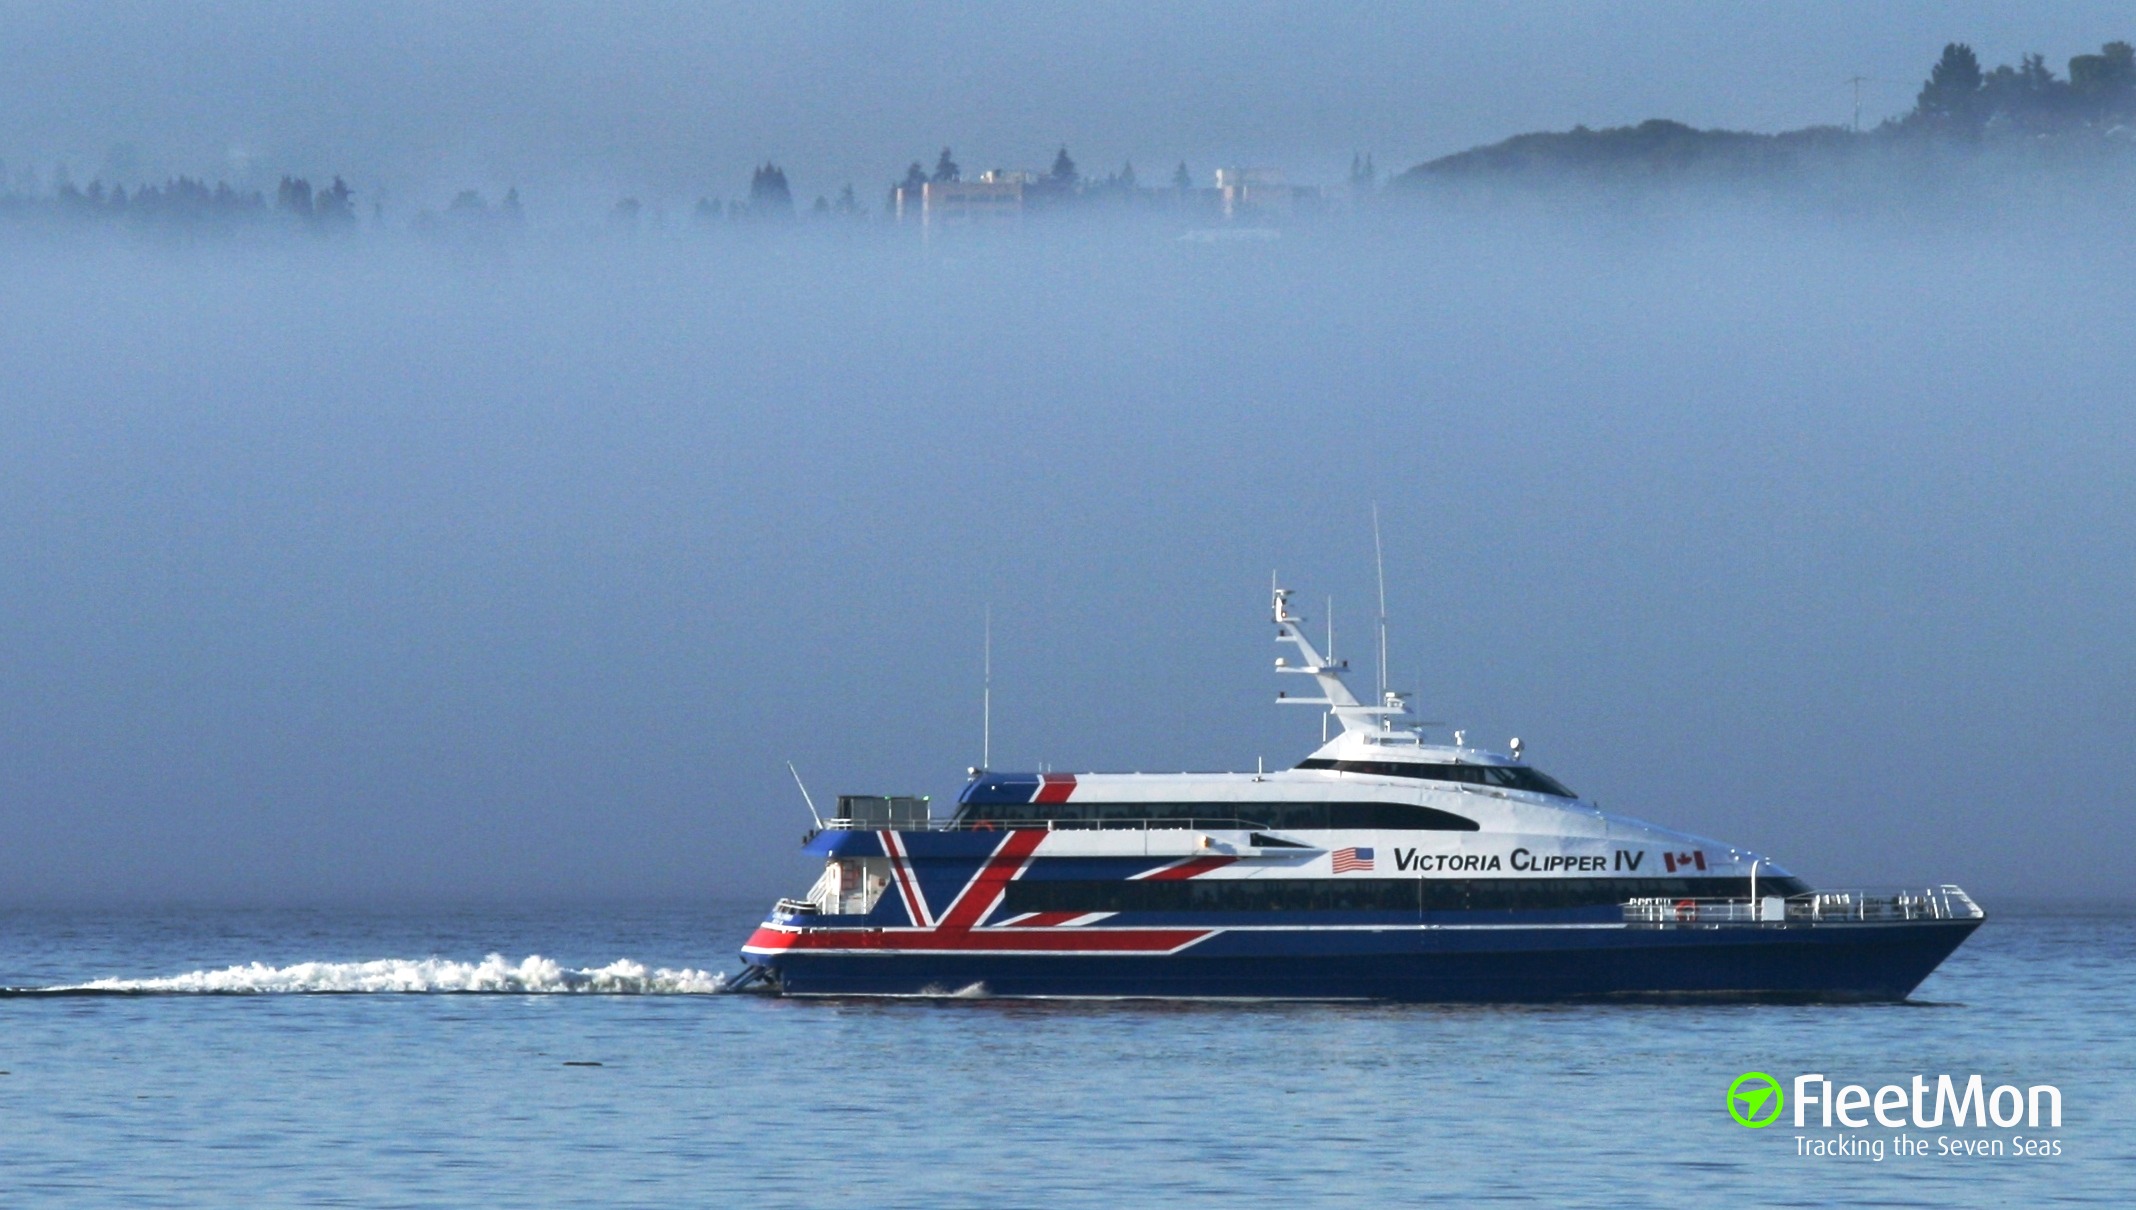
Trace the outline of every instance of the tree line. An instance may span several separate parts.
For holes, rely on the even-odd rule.
[[[1654,183],[1695,175],[1714,182],[1756,176],[1778,180],[1844,161],[1869,166],[1888,162],[1893,180],[1955,150],[2012,149],[2041,143],[2068,150],[2057,162],[2127,163],[2136,147],[2136,48],[2119,40],[2068,60],[2068,75],[2058,75],[2039,54],[2024,54],[2018,63],[1983,71],[1976,53],[1966,43],[1948,43],[1918,90],[1912,109],[1865,131],[1830,124],[1770,134],[1697,128],[1661,118],[1633,126],[1524,134],[1418,165],[1393,179],[1404,188],[1489,181]]]
[[[2100,136],[2136,145],[2136,48],[2125,40],[2069,58],[2064,76],[2035,53],[1987,71],[1967,43],[1950,42],[1930,69],[1910,111],[1864,133],[1829,125],[1771,135],[1700,129],[1658,119],[1632,127],[1523,135],[1419,165],[1389,182],[1404,184],[1539,168],[1604,170],[1623,165],[1741,172],[1798,169],[1810,157],[1919,139],[1971,145],[2023,137],[2077,141]],[[47,193],[30,178],[0,195],[0,217],[99,220],[192,231],[280,224],[325,234],[358,226],[357,194],[339,175],[317,188],[305,177],[284,176],[272,195],[186,176],[128,189],[121,184],[76,186],[61,169]],[[1212,191],[1196,189],[1186,163],[1179,163],[1164,186],[1144,187],[1131,161],[1103,176],[1086,175],[1063,144],[1045,171],[1013,174],[1029,210],[1111,201],[1174,205]],[[720,222],[779,223],[800,218],[855,220],[870,216],[851,182],[803,209],[785,169],[770,159],[752,168],[745,195],[730,201],[701,197],[690,214],[700,226]],[[419,233],[463,233],[515,227],[524,223],[518,191],[514,187],[494,206],[475,190],[461,190],[442,211],[419,209],[408,222]],[[895,214],[899,192],[960,182],[965,175],[951,147],[943,146],[930,169],[917,159],[888,187],[881,215]],[[1352,159],[1349,181],[1352,196],[1370,195],[1381,184],[1369,155]],[[643,206],[627,196],[610,211],[610,225],[628,228],[638,225]],[[370,218],[383,222],[383,207],[373,199]]]
[[[85,187],[74,184],[63,168],[55,171],[53,188],[41,191],[27,174],[11,189],[0,192],[0,218],[117,224],[189,233],[282,227],[327,234],[356,228],[360,224],[355,190],[339,174],[318,188],[305,176],[282,176],[271,198],[261,191],[185,176],[132,189],[95,181]],[[478,190],[460,190],[443,210],[419,209],[409,220],[410,228],[421,234],[480,231],[521,226],[525,220],[519,192],[514,186],[493,206]],[[383,206],[374,200],[370,214],[373,224],[384,222]]]
[[[354,192],[339,175],[328,185],[315,189],[307,178],[283,176],[271,202],[262,191],[237,189],[225,182],[210,183],[190,176],[173,177],[162,184],[141,184],[130,192],[122,185],[93,181],[86,187],[75,185],[63,171],[55,174],[56,183],[49,193],[19,188],[0,194],[0,211],[18,218],[40,216],[71,220],[120,220],[170,227],[199,229],[261,224],[281,220],[324,231],[355,226]]]
[[[2004,64],[1984,73],[1975,52],[1965,43],[1948,43],[1919,91],[1914,109],[1893,124],[1899,129],[1974,139],[2005,130],[2015,134],[2061,134],[2111,130],[2136,122],[2136,48],[2124,40],[2105,43],[2098,53],[2077,55],[2068,60],[2068,76],[2059,78],[2040,54],[2024,54],[2016,66]]]

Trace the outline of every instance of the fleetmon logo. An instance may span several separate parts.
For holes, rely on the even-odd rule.
[[[1776,1120],[1782,1111],[1784,1096],[1780,1083],[1771,1075],[1753,1071],[1739,1075],[1729,1087],[1727,1101],[1730,1114],[1742,1126],[1753,1129],[1762,1128]]]

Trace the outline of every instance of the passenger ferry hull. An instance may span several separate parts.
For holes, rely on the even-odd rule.
[[[804,898],[781,900],[743,948],[743,981],[798,995],[842,995],[1537,1002],[1627,999],[1890,1001],[1905,999],[1981,922],[1985,913],[1955,885],[1884,893],[1814,889],[1763,854],[1604,810],[1526,762],[1518,739],[1502,754],[1469,746],[1461,730],[1445,745],[1393,723],[1409,709],[1394,691],[1365,706],[1344,685],[1345,666],[1307,639],[1282,587],[1272,587],[1271,621],[1300,662],[1277,659],[1276,672],[1312,676],[1323,696],[1282,700],[1320,708],[1343,730],[1290,769],[1198,774],[1011,772],[972,768],[954,815],[938,820],[922,797],[846,796],[803,845],[826,865]]]
[[[987,946],[1030,946],[1033,930],[980,928],[952,941],[931,930],[759,930],[743,956],[769,970],[779,989],[790,995],[817,995],[1373,1000],[1423,1002],[1552,1002],[1614,999],[1869,1002],[1904,1000],[1979,924],[1979,919],[1885,923],[1655,927],[1617,924],[1308,928],[1135,928],[1046,930],[1048,944],[1119,948],[1007,952]]]

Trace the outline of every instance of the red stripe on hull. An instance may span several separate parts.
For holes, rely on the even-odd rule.
[[[1180,864],[1161,869],[1146,876],[1146,880],[1153,881],[1187,880],[1238,861],[1237,857],[1216,855],[1192,858]]]
[[[908,867],[902,846],[894,832],[885,830],[879,834],[885,853],[890,856],[894,877],[909,917],[914,925],[926,926],[934,922],[928,918],[916,880]]]
[[[1074,774],[1042,774],[1042,783],[1033,801],[1042,804],[1066,803],[1076,788],[1077,782]]]
[[[983,867],[939,921],[940,927],[946,929],[967,929],[978,923],[1001,897],[1004,887],[1024,865],[1047,836],[1046,831],[1032,829],[1009,831]]]
[[[895,952],[961,951],[1157,953],[1169,952],[1209,936],[1214,930],[1192,929],[1144,929],[1132,930],[1084,928],[1051,930],[989,929],[953,931],[929,930],[815,930],[791,932],[759,928],[745,947],[747,951],[776,953],[815,950],[871,950]]]
[[[1004,927],[1027,928],[1056,926],[1089,913],[1074,911],[1050,911],[1036,913],[1029,916],[1005,923]]]
[[[791,947],[794,939],[800,934],[758,926],[742,949],[750,952],[783,951]]]

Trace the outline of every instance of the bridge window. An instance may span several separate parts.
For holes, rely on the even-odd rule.
[[[1575,793],[1546,774],[1525,765],[1506,766],[1456,763],[1434,763],[1307,758],[1296,765],[1298,769],[1314,769],[1507,788],[1567,798],[1577,798]]]

